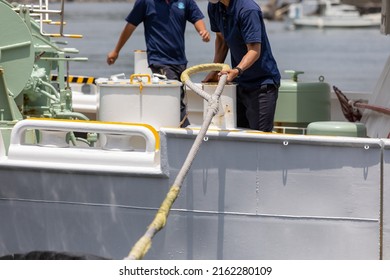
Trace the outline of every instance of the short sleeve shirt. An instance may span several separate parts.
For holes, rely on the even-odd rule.
[[[247,52],[247,48],[246,44],[251,43],[261,43],[261,51],[260,58],[248,69],[239,77],[238,81],[241,86],[249,89],[258,87],[264,84],[271,84],[280,85],[280,74],[275,60],[272,53],[267,34],[260,7],[252,0],[231,0],[229,7],[226,8],[222,3],[213,4],[209,3],[208,12],[210,19],[211,30],[214,32],[221,32],[230,50],[232,66],[234,67],[238,65],[243,57]]]
[[[183,65],[188,63],[185,53],[185,36],[186,22],[188,21],[193,24],[199,20],[205,18],[194,0],[168,0],[168,4],[166,0],[137,0],[132,10],[126,18],[126,21],[136,26],[143,22],[149,64],[159,64],[166,65],[168,64]]]

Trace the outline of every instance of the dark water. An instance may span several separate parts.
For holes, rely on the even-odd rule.
[[[290,30],[286,28],[286,22],[267,22],[267,29],[275,57],[284,78],[289,77],[282,72],[290,69],[303,71],[306,73],[300,76],[300,81],[316,81],[320,75],[325,76],[325,81],[346,91],[371,92],[374,88],[379,76],[390,53],[390,36],[380,35],[379,28],[361,29],[331,29],[327,30],[311,29]],[[134,4],[125,2],[126,3],[67,3],[65,8],[67,25],[64,33],[77,33],[85,35],[83,39],[68,39],[69,47],[76,47],[80,52],[78,56],[83,57],[88,57],[88,62],[72,62],[71,67],[72,74],[102,77],[108,77],[114,74],[123,73],[129,75],[133,73],[133,51],[139,49],[145,49],[142,25],[138,27],[133,35],[122,50],[120,57],[115,65],[109,66],[105,63],[107,53],[114,47],[125,23],[124,19]],[[214,33],[210,43],[203,43],[192,25],[188,23],[186,35],[186,49],[189,66],[212,62],[214,49]],[[208,27],[208,20],[206,11],[207,1],[197,1],[201,9],[207,17],[205,19]]]

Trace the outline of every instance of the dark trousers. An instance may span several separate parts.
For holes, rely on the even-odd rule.
[[[153,64],[149,66],[151,67],[150,68],[153,73],[165,75],[168,79],[180,81],[180,77],[182,73],[186,68],[186,65],[163,65]],[[190,123],[187,116],[186,104],[184,102],[185,94],[184,90],[184,86],[182,86],[180,90],[181,94],[180,103],[180,117],[181,127],[185,127],[189,125],[190,125]]]
[[[246,89],[239,86],[237,88],[237,126],[243,128],[247,128],[267,132],[271,132],[273,129],[274,117],[278,95],[278,87],[272,84],[261,85],[260,89]]]

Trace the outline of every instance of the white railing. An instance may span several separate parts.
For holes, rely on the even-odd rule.
[[[160,166],[160,144],[158,132],[149,125],[138,124],[97,122],[91,121],[49,120],[27,119],[18,122],[12,130],[8,155],[2,159],[1,163],[13,166],[67,170],[98,171],[121,173],[162,174]],[[76,145],[69,140],[69,134],[74,132],[83,133],[94,133],[98,139],[95,146],[89,146],[84,142],[80,142]],[[38,141],[27,140],[26,135],[37,135]]]

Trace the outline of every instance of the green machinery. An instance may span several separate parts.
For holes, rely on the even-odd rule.
[[[305,73],[301,71],[286,70],[286,73],[291,75],[291,79],[286,80],[282,80],[281,86],[279,90],[279,95],[275,115],[275,125],[288,128],[286,132],[291,133],[302,134],[308,125],[309,123],[317,121],[329,121],[331,117],[330,85],[324,81],[324,77],[320,77],[318,82],[304,82],[298,81],[298,75]]]
[[[47,2],[40,1],[40,5],[36,6],[32,5],[10,4],[4,0],[0,0],[0,126],[1,136],[7,149],[10,131],[15,123],[20,120],[31,117],[69,119],[88,119],[85,115],[72,111],[72,93],[69,85],[66,81],[67,71],[70,61],[86,61],[86,58],[71,58],[70,54],[77,54],[78,50],[71,48],[64,48],[60,47],[64,42],[56,42],[53,38],[81,38],[81,35],[71,35],[63,33],[63,24],[64,0],[62,1],[60,10],[49,10]],[[59,34],[45,33],[43,29],[44,24],[58,25],[60,30]],[[53,22],[48,17],[53,14],[60,16],[60,22]],[[57,83],[51,82],[51,74],[57,75]]]

